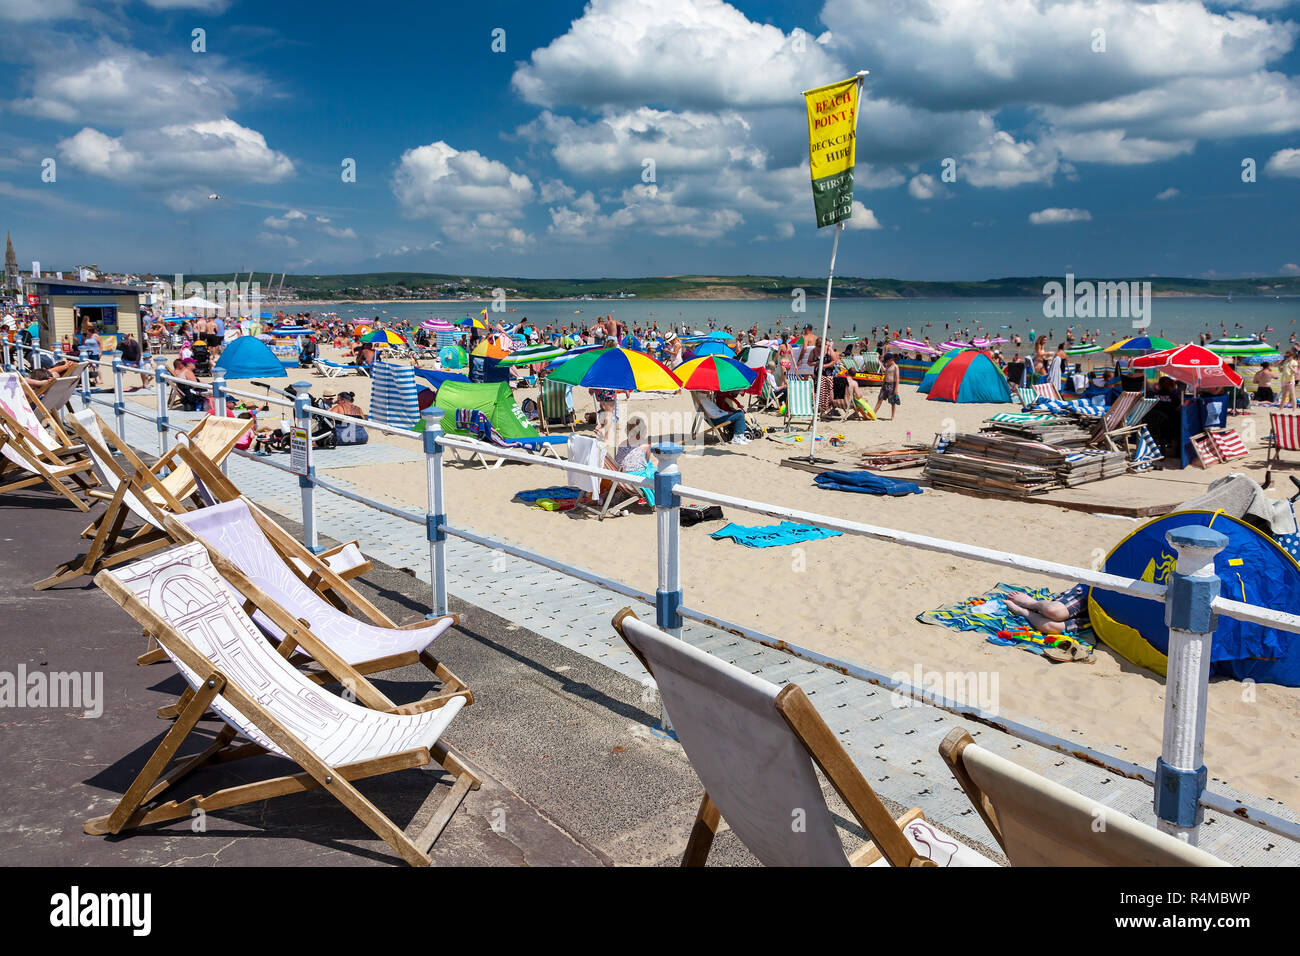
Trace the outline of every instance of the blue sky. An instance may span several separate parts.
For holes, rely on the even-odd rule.
[[[1046,274],[1234,276],[1300,274],[1300,1],[1135,3],[1130,0],[831,0],[793,4],[676,0],[450,4],[254,3],[249,0],[0,0],[0,229],[12,232],[21,263],[60,269],[91,262],[113,270],[339,272],[392,270],[538,276],[824,272],[831,230],[815,229],[800,90],[871,69],[860,125],[855,216],[841,246],[840,273],[930,279]],[[356,161],[356,182],[341,181],[343,159]],[[203,29],[206,52],[193,52],[193,30]],[[1242,182],[1245,159],[1254,160],[1255,182]],[[491,50],[497,29],[504,31],[505,52]]]

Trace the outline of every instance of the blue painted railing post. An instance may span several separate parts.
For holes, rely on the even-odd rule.
[[[164,377],[167,368],[165,357],[156,354],[153,358],[154,366],[154,379],[156,414],[156,422],[159,439],[159,457],[165,455],[168,450],[168,435],[169,427],[167,412],[168,383]]]
[[[654,484],[657,530],[658,576],[656,595],[656,626],[679,640],[682,635],[681,609],[683,600],[680,553],[680,511],[681,499],[676,490],[681,478],[678,460],[684,449],[682,445],[670,441],[655,445],[652,449],[658,460]],[[661,726],[666,731],[672,730],[670,717],[661,700]]]
[[[292,387],[294,392],[295,429],[306,434],[306,474],[300,474],[298,478],[302,502],[302,513],[305,545],[314,553],[319,553],[323,550],[319,545],[319,539],[316,525],[314,501],[315,479],[314,456],[312,452],[312,425],[310,389],[311,382],[296,382]]]
[[[111,362],[111,370],[113,385],[113,407],[115,419],[114,426],[119,437],[124,437],[125,425],[125,409],[121,352],[115,350],[104,353],[104,357]]]
[[[79,392],[81,397],[83,409],[89,408],[91,402],[90,369],[90,353],[85,349],[81,349],[79,353],[80,360],[83,365],[80,373]]]
[[[446,410],[431,405],[422,411],[425,429],[423,433],[423,448],[426,458],[427,505],[426,518],[426,537],[428,541],[433,605],[430,617],[439,617],[448,614],[446,543],[447,536],[443,527],[446,523],[443,463],[444,448],[437,442],[444,434],[441,422]]]
[[[15,336],[14,351],[16,361],[17,371],[21,374],[26,372],[25,366],[26,358],[24,350],[21,331]]]
[[[1165,604],[1165,619],[1169,632],[1162,752],[1156,763],[1155,810],[1159,829],[1195,846],[1203,813],[1199,802],[1206,786],[1207,772],[1203,757],[1211,647],[1217,617],[1211,605],[1220,592],[1220,580],[1215,571],[1215,556],[1229,543],[1225,534],[1202,526],[1186,526],[1169,531],[1165,537],[1177,554],[1176,569],[1169,575]]]
[[[222,418],[227,417],[227,401],[225,371],[220,368],[214,368],[213,373],[212,386],[213,411],[216,416]],[[220,466],[222,472],[228,474],[228,456],[222,459]]]
[[[13,363],[13,355],[7,331],[0,330],[0,357],[3,370],[7,372],[11,372],[15,370]]]

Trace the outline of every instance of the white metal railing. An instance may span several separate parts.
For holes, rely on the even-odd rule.
[[[659,473],[653,480],[443,433],[441,408],[425,409],[423,432],[317,408],[310,404],[310,382],[295,383],[293,401],[229,389],[220,377],[205,385],[167,375],[158,356],[154,372],[123,366],[116,352],[96,364],[112,371],[119,433],[128,414],[157,424],[163,453],[168,432],[182,430],[166,421],[165,389],[176,381],[212,394],[221,414],[228,395],[294,408],[295,425],[310,435],[312,417],[351,423],[422,443],[426,459],[427,507],[423,514],[371,499],[316,474],[311,447],[305,452],[306,468],[295,469],[243,451],[240,456],[298,476],[302,494],[304,537],[308,546],[318,550],[313,492],[318,488],[399,519],[426,526],[435,616],[447,612],[445,539],[455,537],[514,556],[655,606],[657,625],[680,638],[682,619],[696,620],[905,695],[1036,744],[1075,756],[1155,787],[1159,827],[1190,842],[1196,842],[1202,806],[1244,820],[1277,834],[1300,842],[1300,824],[1207,791],[1202,761],[1210,650],[1216,614],[1294,634],[1300,632],[1300,616],[1220,597],[1212,558],[1227,542],[1218,532],[1199,527],[1174,530],[1168,537],[1179,558],[1167,586],[1036,558],[752,500],[680,484],[680,445],[656,445]],[[1170,632],[1163,749],[1155,770],[940,696],[850,662],[838,660],[684,605],[680,570],[680,505],[683,498],[823,527],[848,534],[1058,578],[1165,604]],[[612,480],[656,492],[658,577],[655,594],[448,522],[443,501],[443,451],[448,448]],[[129,372],[154,376],[160,412],[150,417],[123,406],[121,376]],[[109,404],[93,397],[83,374],[83,403]],[[5,343],[4,360],[8,369],[15,351]]]

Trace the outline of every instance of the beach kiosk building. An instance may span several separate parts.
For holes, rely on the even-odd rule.
[[[58,350],[65,339],[71,340],[86,319],[97,324],[106,349],[112,347],[108,339],[130,332],[140,340],[139,313],[140,297],[150,292],[149,288],[93,281],[81,281],[42,277],[23,279],[23,290],[27,303],[37,308],[40,344],[43,349]]]

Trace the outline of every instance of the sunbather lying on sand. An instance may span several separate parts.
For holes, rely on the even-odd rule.
[[[1077,585],[1057,595],[1053,600],[1036,600],[1018,592],[1009,593],[1004,599],[1007,609],[1023,616],[1040,632],[1046,634],[1063,634],[1077,632],[1080,616],[1086,614],[1084,607],[1087,591],[1084,585]]]

